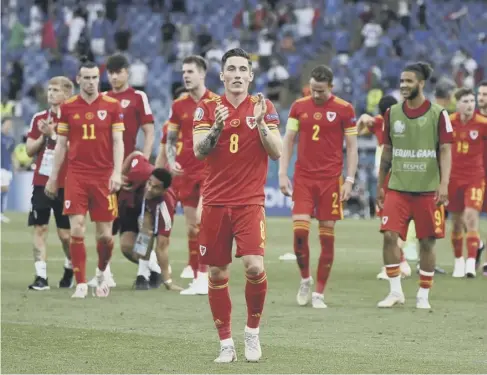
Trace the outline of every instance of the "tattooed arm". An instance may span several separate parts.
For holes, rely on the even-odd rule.
[[[200,133],[193,134],[194,154],[198,160],[203,160],[215,147],[218,141],[220,136],[223,129],[215,124],[209,131]]]
[[[269,156],[273,160],[278,160],[281,156],[283,146],[281,136],[278,128],[274,126],[276,128],[269,129],[269,126],[264,122],[258,124],[257,127],[259,131],[259,135],[264,148]]]
[[[167,161],[171,169],[175,169],[176,158],[177,150],[177,144],[179,132],[178,130],[174,130],[168,129],[167,134],[166,153]]]

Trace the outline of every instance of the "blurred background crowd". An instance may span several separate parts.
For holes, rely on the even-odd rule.
[[[293,100],[307,93],[307,83],[310,71],[316,64],[328,64],[335,71],[334,93],[353,104],[358,116],[362,113],[378,114],[377,104],[383,95],[390,94],[398,97],[398,80],[401,69],[408,62],[422,60],[431,63],[436,71],[427,89],[428,96],[452,111],[456,108],[451,94],[457,86],[475,87],[476,83],[487,77],[487,2],[482,0],[241,0],[3,0],[2,4],[1,83],[2,105],[2,119],[13,118],[13,126],[2,126],[2,133],[11,132],[19,145],[15,152],[22,153],[22,138],[34,113],[46,108],[45,85],[50,77],[63,74],[75,81],[80,55],[86,55],[99,64],[102,74],[102,90],[110,89],[104,66],[107,56],[115,52],[124,53],[130,60],[130,84],[148,94],[156,120],[156,137],[160,137],[162,124],[167,118],[174,91],[181,85],[181,60],[191,54],[202,54],[209,62],[207,88],[219,93],[223,88],[219,79],[221,57],[227,49],[239,46],[251,53],[256,77],[252,90],[262,92],[275,103],[285,125],[289,107]],[[375,139],[363,137],[360,141],[360,168],[357,178],[356,195],[359,202],[373,202]],[[277,165],[271,162],[269,178],[276,179]],[[356,214],[367,216],[366,203]],[[30,164],[19,161],[16,168],[29,168]]]

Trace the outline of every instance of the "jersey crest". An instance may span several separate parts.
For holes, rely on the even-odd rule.
[[[246,118],[246,122],[248,126],[250,129],[254,129],[256,127],[257,123],[255,117],[251,116],[247,116]]]
[[[107,116],[107,111],[105,110],[99,110],[98,112],[97,110],[97,114],[99,118],[99,119],[103,121]]]
[[[328,111],[326,114],[327,119],[329,122],[333,122],[336,118],[337,115],[336,112]]]
[[[124,99],[122,101],[121,99],[121,104],[122,108],[127,108],[130,104],[130,100]]]
[[[468,133],[470,134],[470,138],[473,140],[476,140],[478,138],[479,132],[476,130],[472,130]]]

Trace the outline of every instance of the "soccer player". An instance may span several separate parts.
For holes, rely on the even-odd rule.
[[[378,303],[378,307],[391,307],[398,303],[404,304],[405,300],[402,288],[399,264],[400,254],[397,244],[398,237],[404,241],[410,220],[414,220],[420,247],[420,287],[417,294],[416,307],[420,309],[430,309],[429,293],[433,280],[435,265],[435,251],[434,246],[437,238],[443,238],[445,225],[443,204],[447,203],[451,164],[452,127],[447,112],[442,107],[427,100],[423,94],[424,87],[432,72],[432,68],[426,63],[418,62],[406,66],[400,76],[400,89],[405,101],[392,106],[385,114],[384,133],[384,146],[381,159],[377,190],[377,203],[383,210],[381,230],[384,236],[383,255],[390,286],[390,293],[386,298]],[[386,176],[390,173],[387,196],[383,187]]]
[[[46,254],[47,240],[51,210],[54,214],[58,236],[65,254],[64,274],[59,283],[59,288],[71,288],[73,283],[73,273],[69,250],[70,234],[69,218],[63,214],[64,190],[64,182],[67,164],[63,163],[59,175],[59,187],[57,196],[53,199],[48,198],[44,191],[46,183],[52,171],[54,150],[57,136],[54,125],[58,117],[60,105],[73,95],[74,85],[67,77],[58,76],[49,80],[47,91],[47,98],[49,109],[35,114],[32,119],[26,143],[26,150],[29,157],[36,156],[36,165],[32,182],[33,188],[31,200],[31,210],[28,217],[28,226],[33,226],[33,247],[36,275],[34,282],[28,288],[40,291],[49,289],[47,274]]]
[[[455,260],[453,277],[460,278],[466,276],[472,278],[476,276],[476,257],[480,242],[479,223],[485,188],[483,160],[484,146],[487,139],[487,118],[475,113],[475,95],[472,89],[461,88],[455,94],[457,105],[457,112],[450,116],[453,129],[452,169],[449,187],[449,200],[448,209],[452,214],[453,227],[451,237]],[[463,236],[464,228],[466,232],[467,260],[463,256]]]
[[[139,151],[135,151],[126,158],[122,169],[124,177],[124,186],[119,195],[120,207],[122,211],[129,209],[136,214],[130,216],[131,221],[130,226],[137,229],[136,239],[130,244],[134,251],[133,257],[138,258],[138,272],[135,286],[136,290],[147,290],[151,287],[149,280],[151,271],[150,266],[150,257],[155,237],[157,243],[155,253],[162,270],[163,278],[162,282],[168,290],[181,291],[180,287],[172,283],[171,274],[168,258],[169,237],[171,232],[176,201],[174,193],[170,187],[172,180],[170,172],[162,168],[154,168],[146,157]]]
[[[97,287],[95,293],[97,297],[108,297],[109,289],[103,273],[111,257],[113,246],[112,223],[117,216],[117,201],[115,193],[121,188],[121,172],[124,154],[123,139],[124,126],[122,108],[117,100],[105,95],[100,94],[98,89],[100,76],[98,67],[93,62],[83,61],[77,76],[77,82],[80,87],[80,94],[69,99],[61,105],[59,122],[57,126],[58,138],[55,149],[53,170],[45,188],[46,195],[54,199],[57,194],[61,167],[67,155],[69,164],[65,184],[64,214],[69,215],[70,225],[70,251],[74,274],[77,284],[73,298],[85,298],[89,289],[86,280],[86,251],[84,238],[86,227],[85,220],[86,212],[90,212],[91,220],[96,223],[96,234],[98,258]]]
[[[477,114],[479,114],[486,118],[487,118],[487,81],[482,81],[479,85],[477,95],[477,101],[478,105]],[[485,248],[485,242],[487,242],[487,238],[486,241],[481,243],[477,252],[476,263],[476,269],[480,266],[482,252]],[[484,144],[484,172],[485,170],[484,178],[487,185],[487,140]],[[484,192],[483,206],[482,211],[487,213],[487,188]],[[487,259],[486,259],[483,266],[483,275],[487,277]]]
[[[321,64],[312,70],[309,83],[311,95],[297,100],[291,106],[284,139],[283,155],[279,167],[279,183],[282,193],[287,196],[292,196],[294,203],[292,214],[294,237],[294,250],[301,275],[301,281],[297,296],[297,303],[302,306],[308,305],[310,298],[314,308],[327,308],[324,299],[324,292],[330,273],[334,257],[334,233],[335,223],[343,218],[342,204],[349,199],[354,181],[358,163],[357,130],[354,110],[351,104],[333,95],[331,91],[333,86],[333,74],[330,68]],[[319,222],[319,234],[321,249],[317,271],[317,281],[315,290],[310,297],[313,280],[310,274],[309,263],[310,253],[308,240],[311,216],[316,217]],[[299,133],[298,154],[295,168],[293,190],[291,194],[291,184],[287,174],[295,140]],[[344,140],[346,145],[347,161],[347,176],[342,184],[343,156],[343,144]]]
[[[199,249],[202,263],[209,265],[209,303],[220,340],[221,350],[216,363],[234,362],[237,358],[231,331],[231,301],[229,291],[229,267],[232,260],[232,242],[236,240],[236,257],[242,258],[246,277],[245,295],[247,307],[247,323],[244,331],[245,353],[247,361],[258,361],[262,354],[259,337],[259,326],[267,290],[267,279],[263,260],[266,237],[264,199],[264,189],[268,167],[268,159],[277,160],[282,153],[282,143],[278,128],[279,120],[273,104],[262,95],[252,96],[248,93],[249,84],[254,78],[250,56],[242,48],[228,50],[222,57],[222,70],[220,76],[225,88],[224,95],[201,101],[194,115],[194,152],[197,158],[206,161],[207,176],[203,188],[203,205]]]
[[[137,135],[140,129],[144,132],[144,143],[142,151],[147,158],[151,156],[154,140],[154,120],[150,104],[147,96],[145,92],[137,90],[129,86],[129,63],[126,57],[120,54],[116,54],[111,56],[107,59],[106,66],[108,77],[112,90],[105,94],[120,101],[123,110],[125,131],[123,137],[125,158],[135,150]],[[120,231],[120,245],[122,253],[126,258],[132,262],[137,263],[137,260],[132,257],[132,246],[130,246],[135,240],[137,233],[137,228],[130,227],[128,223],[132,222],[131,217],[137,213],[127,210],[124,215],[116,219],[113,225],[113,235]],[[157,283],[157,275],[161,273],[156,261],[152,263],[153,269],[151,274],[154,287]],[[110,287],[114,287],[115,285],[109,264],[105,271],[105,276]],[[97,280],[95,276],[88,284],[91,287],[96,287]]]
[[[199,226],[201,218],[197,209],[201,199],[200,189],[203,181],[204,163],[196,159],[193,150],[193,116],[199,101],[217,96],[206,88],[205,81],[207,66],[205,61],[202,57],[193,55],[185,58],[182,65],[182,70],[184,86],[188,92],[173,102],[171,110],[171,115],[168,121],[167,142],[165,150],[169,167],[175,178],[175,184],[177,188],[177,195],[183,207],[187,227],[189,255],[189,262],[193,272],[194,281],[190,284],[189,288],[180,293],[184,295],[208,295],[208,281],[207,266],[199,262],[198,238]],[[155,164],[158,168],[163,166]]]
[[[366,135],[372,133],[375,135],[378,143],[376,151],[375,166],[376,175],[378,175],[380,161],[383,145],[383,135],[384,115],[387,109],[398,102],[393,96],[388,95],[381,98],[378,105],[380,114],[373,117],[367,114],[362,114],[357,121],[357,129],[359,135]],[[404,242],[400,239],[398,239],[398,245],[401,250],[401,260],[400,264],[401,274],[402,277],[407,277],[411,275],[411,269],[405,258],[403,249],[408,241]],[[386,280],[388,279],[386,272],[385,267],[382,267],[381,272],[377,275],[377,279]],[[413,222],[411,222],[408,229],[407,240],[411,237],[410,233],[412,233],[411,228],[415,228]],[[415,234],[412,239],[412,243],[410,247],[414,246],[414,260],[416,259],[415,238]],[[377,215],[380,219],[382,216],[382,211],[376,207]],[[385,192],[387,190],[385,184]]]

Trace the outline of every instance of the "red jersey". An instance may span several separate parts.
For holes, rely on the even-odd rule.
[[[383,137],[384,119],[382,115],[377,115],[374,117],[374,121],[370,127],[368,127],[369,131],[375,135],[378,143],[378,147],[383,145]]]
[[[483,161],[484,165],[485,177],[486,183],[487,181],[487,139],[484,143],[484,148],[483,157],[484,155]],[[479,109],[477,109],[475,113],[487,119],[487,116],[481,114]]]
[[[336,177],[342,175],[343,165],[343,143],[346,135],[357,135],[355,113],[351,104],[337,97],[332,95],[327,102],[317,106],[310,96],[296,100],[292,105],[290,110],[287,128],[299,132],[298,153],[295,169],[295,174],[306,178],[314,179]]]
[[[52,169],[54,150],[56,141],[52,139],[47,139],[36,155],[35,167],[32,184],[35,186],[45,186],[49,177],[48,173],[44,174],[44,168],[40,169],[42,164],[49,164]],[[30,124],[30,128],[27,137],[36,140],[43,135],[42,134],[39,129],[39,120],[47,120],[49,116],[49,112],[46,110],[36,113],[33,117]],[[65,180],[67,168],[67,162],[65,161],[61,167],[58,177],[58,187],[63,189]],[[51,111],[50,117],[55,121],[57,120],[57,115]],[[48,150],[46,154],[46,158],[44,161],[44,155],[46,150]]]
[[[124,136],[124,148],[125,158],[135,150],[137,134],[140,127],[147,124],[154,124],[154,119],[148,98],[145,92],[129,87],[128,89],[122,92],[117,92],[109,91],[105,94],[116,99],[120,102],[123,112],[124,118],[123,122],[125,127]]]
[[[453,134],[451,128],[451,123],[447,111],[443,110],[439,119],[438,124],[439,144],[453,143]],[[411,118],[415,118],[423,116],[429,109],[431,105],[431,101],[426,100],[420,107],[412,109],[408,107],[406,102],[403,103],[402,108],[407,117]],[[387,110],[384,116],[383,144],[392,145],[390,134],[390,130],[389,117],[390,109]]]
[[[105,95],[99,94],[95,101],[89,104],[79,95],[69,98],[61,107],[61,112],[57,130],[59,135],[67,136],[69,143],[68,158],[70,171],[84,175],[101,175],[112,174],[114,165],[113,154],[113,131],[124,131],[123,115],[121,106],[117,100]]]
[[[230,104],[225,96],[220,96],[210,99],[203,100],[195,112],[194,119],[194,134],[204,133],[208,132],[215,121],[214,113],[218,102],[229,108],[229,114],[219,139],[215,147],[206,158],[206,171],[207,175],[202,187],[203,205],[243,206],[252,205],[264,205],[265,198],[264,189],[268,168],[268,155],[261,142],[254,115],[254,105],[257,101],[257,97],[248,95],[242,103],[236,108]],[[278,130],[279,119],[273,103],[266,99],[267,107],[267,112],[264,119],[271,131]]]
[[[487,139],[487,118],[480,115],[476,114],[466,123],[462,123],[459,113],[455,113],[449,116],[453,129],[452,162],[451,179],[456,181],[465,182],[475,182],[480,178],[484,178],[484,150]]]
[[[198,104],[189,94],[185,94],[174,101],[172,105],[170,119],[169,117],[168,124],[169,130],[174,131],[179,131],[179,139],[177,143],[177,161],[181,166],[186,176],[199,176],[203,173],[204,163],[195,158],[193,147],[193,116]],[[217,95],[207,89],[201,100],[209,99]]]

